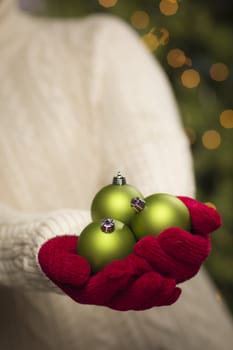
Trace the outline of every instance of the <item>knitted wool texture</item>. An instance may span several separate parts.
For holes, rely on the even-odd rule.
[[[210,239],[209,234],[218,228],[221,224],[221,218],[217,211],[191,198],[185,197],[179,197],[189,210],[192,224],[192,232],[188,232],[182,229],[174,227],[165,230],[156,237],[152,236],[147,236],[135,243],[134,252],[124,259],[115,261],[109,264],[94,276],[90,276],[90,266],[86,260],[77,254],[78,237],[73,237],[64,236],[52,239],[45,243],[39,251],[39,262],[46,275],[60,288],[76,302],[87,304],[103,305],[120,311],[137,310],[143,310],[153,307],[173,304],[179,297],[181,289],[176,287],[176,283],[182,282],[194,276],[199,270],[203,262],[210,253]]]

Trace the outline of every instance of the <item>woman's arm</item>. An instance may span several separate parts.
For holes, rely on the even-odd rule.
[[[42,272],[37,261],[37,253],[42,244],[49,239],[56,236],[64,235],[79,234],[84,227],[90,222],[89,211],[65,209],[47,212],[31,214],[23,213],[9,208],[1,204],[0,207],[0,285],[4,286],[31,289],[60,292],[58,288],[48,279],[45,276]]]

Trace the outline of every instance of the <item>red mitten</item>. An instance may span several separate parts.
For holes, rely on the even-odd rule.
[[[209,254],[211,249],[210,234],[211,233],[221,226],[221,218],[218,212],[214,209],[189,197],[183,197],[179,196],[178,198],[187,206],[190,214],[192,226],[191,233],[177,227],[172,227],[161,232],[157,237],[153,236],[147,236],[136,243],[134,250],[135,254],[147,260],[155,270],[164,276],[175,279],[179,283],[191,278],[198,272],[202,264]]]
[[[126,311],[127,310],[144,310],[156,306],[169,305],[175,302],[182,291],[176,287],[176,280],[163,276],[153,269],[151,265],[144,259],[132,253],[124,259],[115,261],[111,263],[95,275],[90,276],[90,267],[87,261],[82,257],[77,254],[77,236],[61,236],[48,240],[40,249],[38,255],[38,261],[43,271],[55,284],[75,301],[84,304],[90,304],[106,306],[116,310]]]
[[[165,230],[157,236],[149,236],[145,237],[135,244],[134,252],[124,259],[112,262],[94,276],[90,276],[90,267],[86,260],[77,254],[77,246],[78,236],[66,236],[56,237],[43,244],[39,251],[38,258],[41,267],[45,274],[59,287],[74,300],[79,303],[101,305],[117,310],[144,310],[155,306],[170,305],[177,300],[181,292],[176,286],[176,282],[182,282],[194,276],[199,270],[203,262],[210,253],[210,233],[217,229],[221,224],[221,218],[217,211],[193,199],[186,197],[179,197],[188,208],[190,213],[192,224],[192,231],[188,232],[176,227]]]

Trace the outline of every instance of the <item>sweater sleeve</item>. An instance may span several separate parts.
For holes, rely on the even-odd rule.
[[[60,293],[60,291],[43,273],[40,268],[37,259],[37,253],[42,244],[49,239],[55,236],[69,234],[79,234],[84,227],[90,222],[89,212],[84,210],[78,210],[66,209],[32,214],[19,212],[9,208],[1,204],[0,207],[0,286],[28,289],[33,289],[39,291],[52,291]]]
[[[151,55],[135,32],[126,24],[117,18],[103,18],[102,23],[102,31],[99,46],[99,80],[101,84],[97,90],[96,107],[99,130],[99,142],[103,156],[102,162],[103,166],[103,173],[114,174],[119,170],[127,177],[128,182],[138,186],[145,195],[157,192],[165,192],[177,195],[194,195],[194,180],[191,155],[188,142],[181,121],[180,117],[168,79],[155,58]]]

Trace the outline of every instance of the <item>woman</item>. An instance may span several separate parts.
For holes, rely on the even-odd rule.
[[[89,210],[92,199],[99,189],[110,182],[113,176],[119,170],[127,177],[128,181],[140,189],[145,195],[157,192],[194,196],[193,173],[188,143],[183,131],[171,91],[165,76],[158,64],[143,47],[138,38],[124,23],[112,17],[94,15],[81,19],[69,21],[50,21],[46,19],[35,19],[21,12],[13,0],[0,0],[0,73],[1,77],[0,98],[1,127],[0,132],[0,196],[2,204],[0,214],[0,278],[1,328],[0,343],[2,349],[71,349],[87,349],[93,347],[100,349],[194,349],[229,349],[232,342],[232,325],[224,306],[215,300],[215,290],[203,271],[183,286],[183,297],[177,303],[169,307],[152,309],[138,313],[132,311],[121,313],[106,308],[76,304],[60,292],[45,276],[37,266],[36,253],[43,242],[56,235],[64,234],[78,234],[90,221]]]

